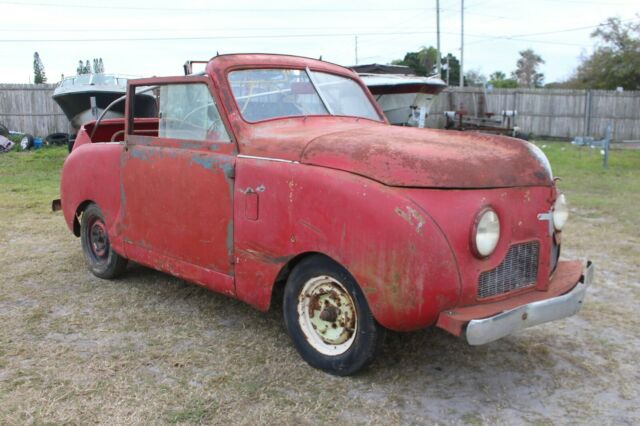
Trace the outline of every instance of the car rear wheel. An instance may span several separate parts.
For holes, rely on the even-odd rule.
[[[289,276],[285,290],[283,308],[286,327],[295,347],[308,364],[331,374],[343,376],[354,374],[369,364],[374,358],[379,348],[383,331],[373,317],[362,292],[353,277],[342,267],[324,256],[316,255],[303,260],[293,270]]]
[[[83,212],[81,220],[81,243],[86,263],[90,271],[96,276],[100,278],[107,279],[115,278],[121,275],[125,270],[128,261],[113,250],[110,244],[106,225],[103,214],[96,204],[90,204]]]

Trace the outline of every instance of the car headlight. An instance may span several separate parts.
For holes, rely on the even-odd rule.
[[[568,219],[569,211],[565,196],[564,194],[559,194],[554,204],[552,216],[553,216],[553,223],[554,227],[557,231],[561,231]]]
[[[492,209],[487,207],[479,212],[476,218],[472,232],[472,245],[476,256],[483,258],[489,256],[495,249],[498,243],[500,236],[500,223],[497,213]]]

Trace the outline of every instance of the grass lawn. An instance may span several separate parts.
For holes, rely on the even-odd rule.
[[[609,217],[624,226],[639,224],[638,213],[640,209],[640,150],[626,150],[618,149],[610,151],[609,166],[606,170],[602,166],[603,157],[598,150],[581,147],[575,147],[567,143],[538,142],[537,145],[542,148],[552,164],[554,175],[561,178],[558,186],[567,194],[570,204],[582,211],[589,210],[594,217]]]
[[[69,232],[60,213],[50,212],[50,200],[58,198],[59,172],[67,153],[65,147],[0,154],[0,420],[0,424],[48,423],[177,424],[353,423],[376,424],[509,424],[640,423],[640,339],[638,333],[640,326],[640,150],[613,150],[607,171],[602,169],[599,153],[565,143],[538,142],[550,161],[571,206],[571,216],[563,237],[563,256],[570,258],[591,258],[597,265],[596,280],[579,315],[560,322],[544,325],[481,347],[473,347],[436,329],[389,335],[381,355],[371,368],[354,377],[336,378],[307,367],[290,344],[278,308],[264,315],[241,303],[147,268],[132,264],[124,278],[114,281],[99,280],[86,271],[78,239]]]

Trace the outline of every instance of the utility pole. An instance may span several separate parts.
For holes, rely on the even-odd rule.
[[[355,35],[355,65],[358,65],[358,37],[359,36]]]
[[[441,57],[440,34],[440,15],[439,0],[436,0],[436,6],[437,28],[437,68],[438,78],[441,78]]]
[[[449,60],[450,56],[448,54],[447,57],[447,62],[446,77],[446,81],[448,87],[450,83],[450,69]]]
[[[459,86],[462,87],[464,86],[464,71],[463,73],[464,67],[463,68],[464,60],[464,0],[461,0],[461,48],[460,63]]]

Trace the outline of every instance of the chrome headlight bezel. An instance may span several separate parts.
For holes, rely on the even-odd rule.
[[[472,250],[475,256],[481,259],[488,257],[495,251],[500,240],[500,220],[498,215],[493,208],[488,206],[482,208],[476,215],[471,232],[471,244]]]
[[[561,192],[557,197],[554,203],[552,211],[553,226],[556,231],[561,231],[566,224],[568,220],[569,214],[569,210],[565,195]]]

